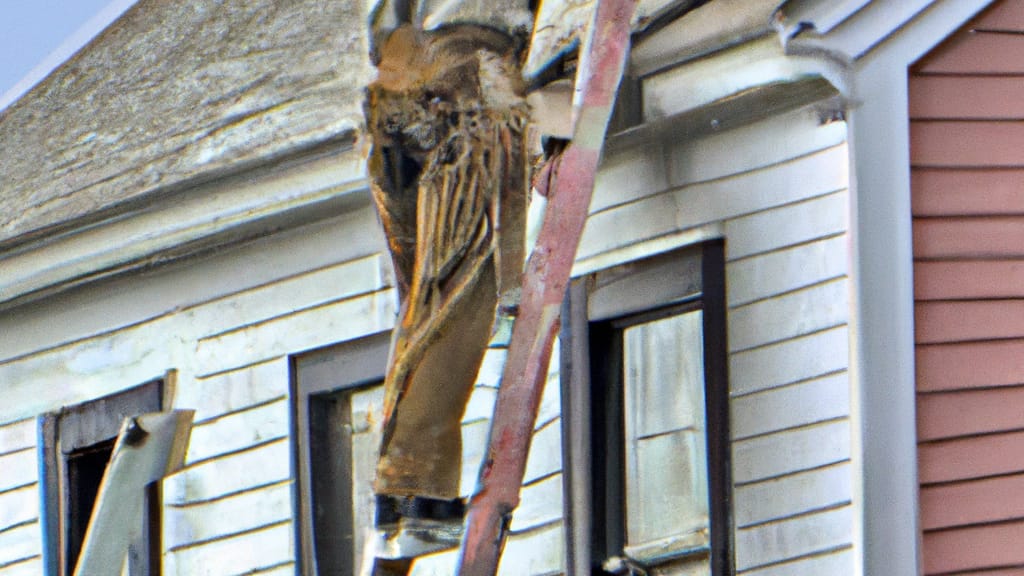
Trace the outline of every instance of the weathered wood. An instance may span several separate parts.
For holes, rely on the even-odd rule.
[[[845,420],[824,423],[746,440],[736,441],[733,445],[733,479],[738,485],[845,461],[850,458],[850,424]]]
[[[144,509],[146,486],[181,468],[183,463],[193,412],[189,410],[177,410],[170,412],[151,413],[126,418],[122,427],[98,492],[74,571],[75,576],[120,576],[122,564],[127,561],[130,546],[139,541],[146,529]]]
[[[732,432],[735,440],[848,416],[850,412],[850,401],[849,378],[846,371],[787,386],[773,388],[760,392],[733,398],[730,404]]]
[[[182,576],[224,574],[241,574],[258,573],[259,569],[279,566],[294,561],[294,528],[289,521],[259,529],[171,551],[165,555],[165,567],[167,576]],[[293,566],[287,573],[294,573]]]
[[[840,191],[733,219],[726,223],[727,259],[731,260],[788,247],[841,233],[847,230],[849,197],[845,191]],[[779,170],[783,167],[775,167],[771,170]],[[813,166],[803,166],[809,170]]]
[[[392,291],[388,289],[368,293],[258,324],[200,340],[195,356],[202,373],[209,374],[259,362],[297,350],[308,349],[379,332],[391,327],[394,323],[395,305]]]
[[[920,496],[921,502],[922,529],[926,531],[946,528],[1008,521],[1024,517],[1024,502],[1019,496],[1024,490],[1024,473],[1014,475],[926,487],[922,488]]]
[[[918,394],[917,404],[918,439],[922,441],[935,440],[990,433],[1016,430],[1021,427],[1021,406],[1024,406],[1024,386],[1008,386],[1004,387],[941,393]]]
[[[727,298],[730,307],[737,306],[848,274],[848,262],[847,258],[848,242],[846,235],[842,235],[729,263],[727,269],[729,280]]]
[[[101,35],[4,112],[0,125],[0,140],[21,142],[20,146],[5,146],[0,154],[5,193],[0,200],[0,242],[75,219],[95,217],[97,213],[149,197],[155,191],[181,190],[197,177],[241,169],[300,147],[325,142],[344,134],[353,135],[359,119],[359,91],[371,74],[364,49],[366,38],[364,7],[361,3],[308,0],[285,8],[274,2],[262,0],[231,10],[218,10],[211,4],[189,5],[148,2],[137,4]],[[162,58],[131,58],[132,65],[117,64],[125,55],[160,54]],[[294,18],[295,14],[318,14],[317,18]],[[223,41],[195,42],[195,38],[219,38]]]
[[[731,355],[729,360],[730,392],[733,396],[742,395],[782,385],[793,383],[846,369],[849,363],[849,333],[845,325],[835,328]]]
[[[849,290],[847,277],[837,279],[730,310],[728,323],[730,353],[766,345],[846,324],[849,318]]]
[[[164,544],[166,549],[172,550],[198,542],[206,541],[256,529],[289,520],[292,514],[292,485],[287,481],[263,489],[245,492],[222,499],[185,505],[171,505],[163,508]]]
[[[1024,471],[1024,450],[1019,449],[1024,441],[1024,432],[1017,431],[1009,433],[988,435],[925,443],[920,445],[918,450],[919,476],[921,485],[1002,475]]]
[[[845,506],[837,509],[814,513],[737,531],[737,569],[741,571],[786,559],[837,548],[851,543],[850,525],[853,521],[854,512],[851,506]]]
[[[178,473],[170,476],[163,481],[164,499],[169,504],[183,504],[226,497],[234,493],[286,480],[291,477],[290,454],[290,443],[284,439],[263,446],[222,458],[210,460],[185,469]]]
[[[761,482],[749,484],[736,488],[734,495],[734,505],[735,521],[738,528],[743,528],[779,520],[783,518],[850,503],[853,498],[852,485],[854,473],[850,462],[843,462]]]
[[[1024,549],[1016,544],[1024,540],[1024,521],[1014,522],[926,533],[923,538],[924,574],[943,574],[999,567],[1024,565]]]

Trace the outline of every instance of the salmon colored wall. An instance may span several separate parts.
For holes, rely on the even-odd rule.
[[[987,575],[1024,573],[1024,0],[1002,0],[952,36],[913,68],[909,80],[910,95],[914,272],[919,469],[925,574],[982,573]]]

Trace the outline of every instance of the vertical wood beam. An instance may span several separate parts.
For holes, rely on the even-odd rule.
[[[630,37],[630,22],[637,0],[598,0],[596,15],[582,46],[574,107],[575,125],[573,141],[560,156],[552,159],[549,201],[537,244],[527,263],[520,312],[515,324],[495,411],[487,454],[481,467],[476,494],[472,497],[460,553],[459,574],[463,576],[489,576],[495,574],[507,534],[512,512],[519,503],[519,494],[554,337],[558,329],[561,303],[568,284],[575,255],[586,220],[602,146],[617,90],[623,74]]]

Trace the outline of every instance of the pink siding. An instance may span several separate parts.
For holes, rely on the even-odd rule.
[[[1024,28],[1024,0],[1003,0],[940,46],[915,67],[909,79],[910,94],[913,231],[915,263],[915,320],[920,496],[925,574],[973,573],[983,569],[985,574],[1024,574],[1024,214],[1024,35]]]

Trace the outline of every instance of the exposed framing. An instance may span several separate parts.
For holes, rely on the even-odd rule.
[[[358,528],[351,525],[352,502],[335,502],[325,507],[319,521],[328,524],[317,526],[314,495],[328,489],[340,477],[351,478],[348,441],[339,430],[321,426],[330,408],[331,399],[336,393],[383,381],[390,344],[390,332],[382,332],[294,356],[291,360],[291,396],[294,400],[292,409],[293,469],[298,473],[293,496],[297,512],[296,537],[300,545],[299,565],[301,574],[312,576],[325,571],[318,569],[318,549],[329,550],[322,558],[324,562],[334,564],[344,562],[347,556],[360,553],[336,538]],[[332,462],[328,474],[314,474],[313,462]],[[325,440],[322,444],[313,443],[311,433]]]
[[[623,550],[624,509],[613,504],[598,511],[594,494],[623,494],[621,376],[607,377],[609,372],[621,374],[621,354],[617,354],[615,332],[621,336],[621,322],[638,323],[699,308],[703,309],[705,370],[706,426],[711,531],[709,555],[713,575],[734,574],[733,534],[730,457],[724,259],[724,241],[718,240],[610,268],[573,280],[563,310],[561,361],[564,430],[563,451],[566,464],[565,499],[567,573],[576,576],[591,575],[592,562]],[[602,463],[591,456],[595,440],[603,446],[612,446]],[[597,380],[611,382],[611,390],[596,390]],[[602,418],[592,418],[593,413],[606,415]]]
[[[42,512],[41,516],[44,539],[44,573],[48,576],[70,576],[74,566],[70,564],[71,549],[73,545],[81,546],[84,534],[78,534],[75,526],[71,524],[71,515],[81,516],[74,498],[71,459],[98,450],[112,449],[124,419],[130,416],[161,411],[164,404],[164,379],[157,379],[123,391],[46,414],[40,417]],[[159,490],[156,486],[147,489],[144,521],[148,527],[146,541],[142,543],[143,549],[135,550],[129,555],[131,574],[158,574],[161,556]]]

